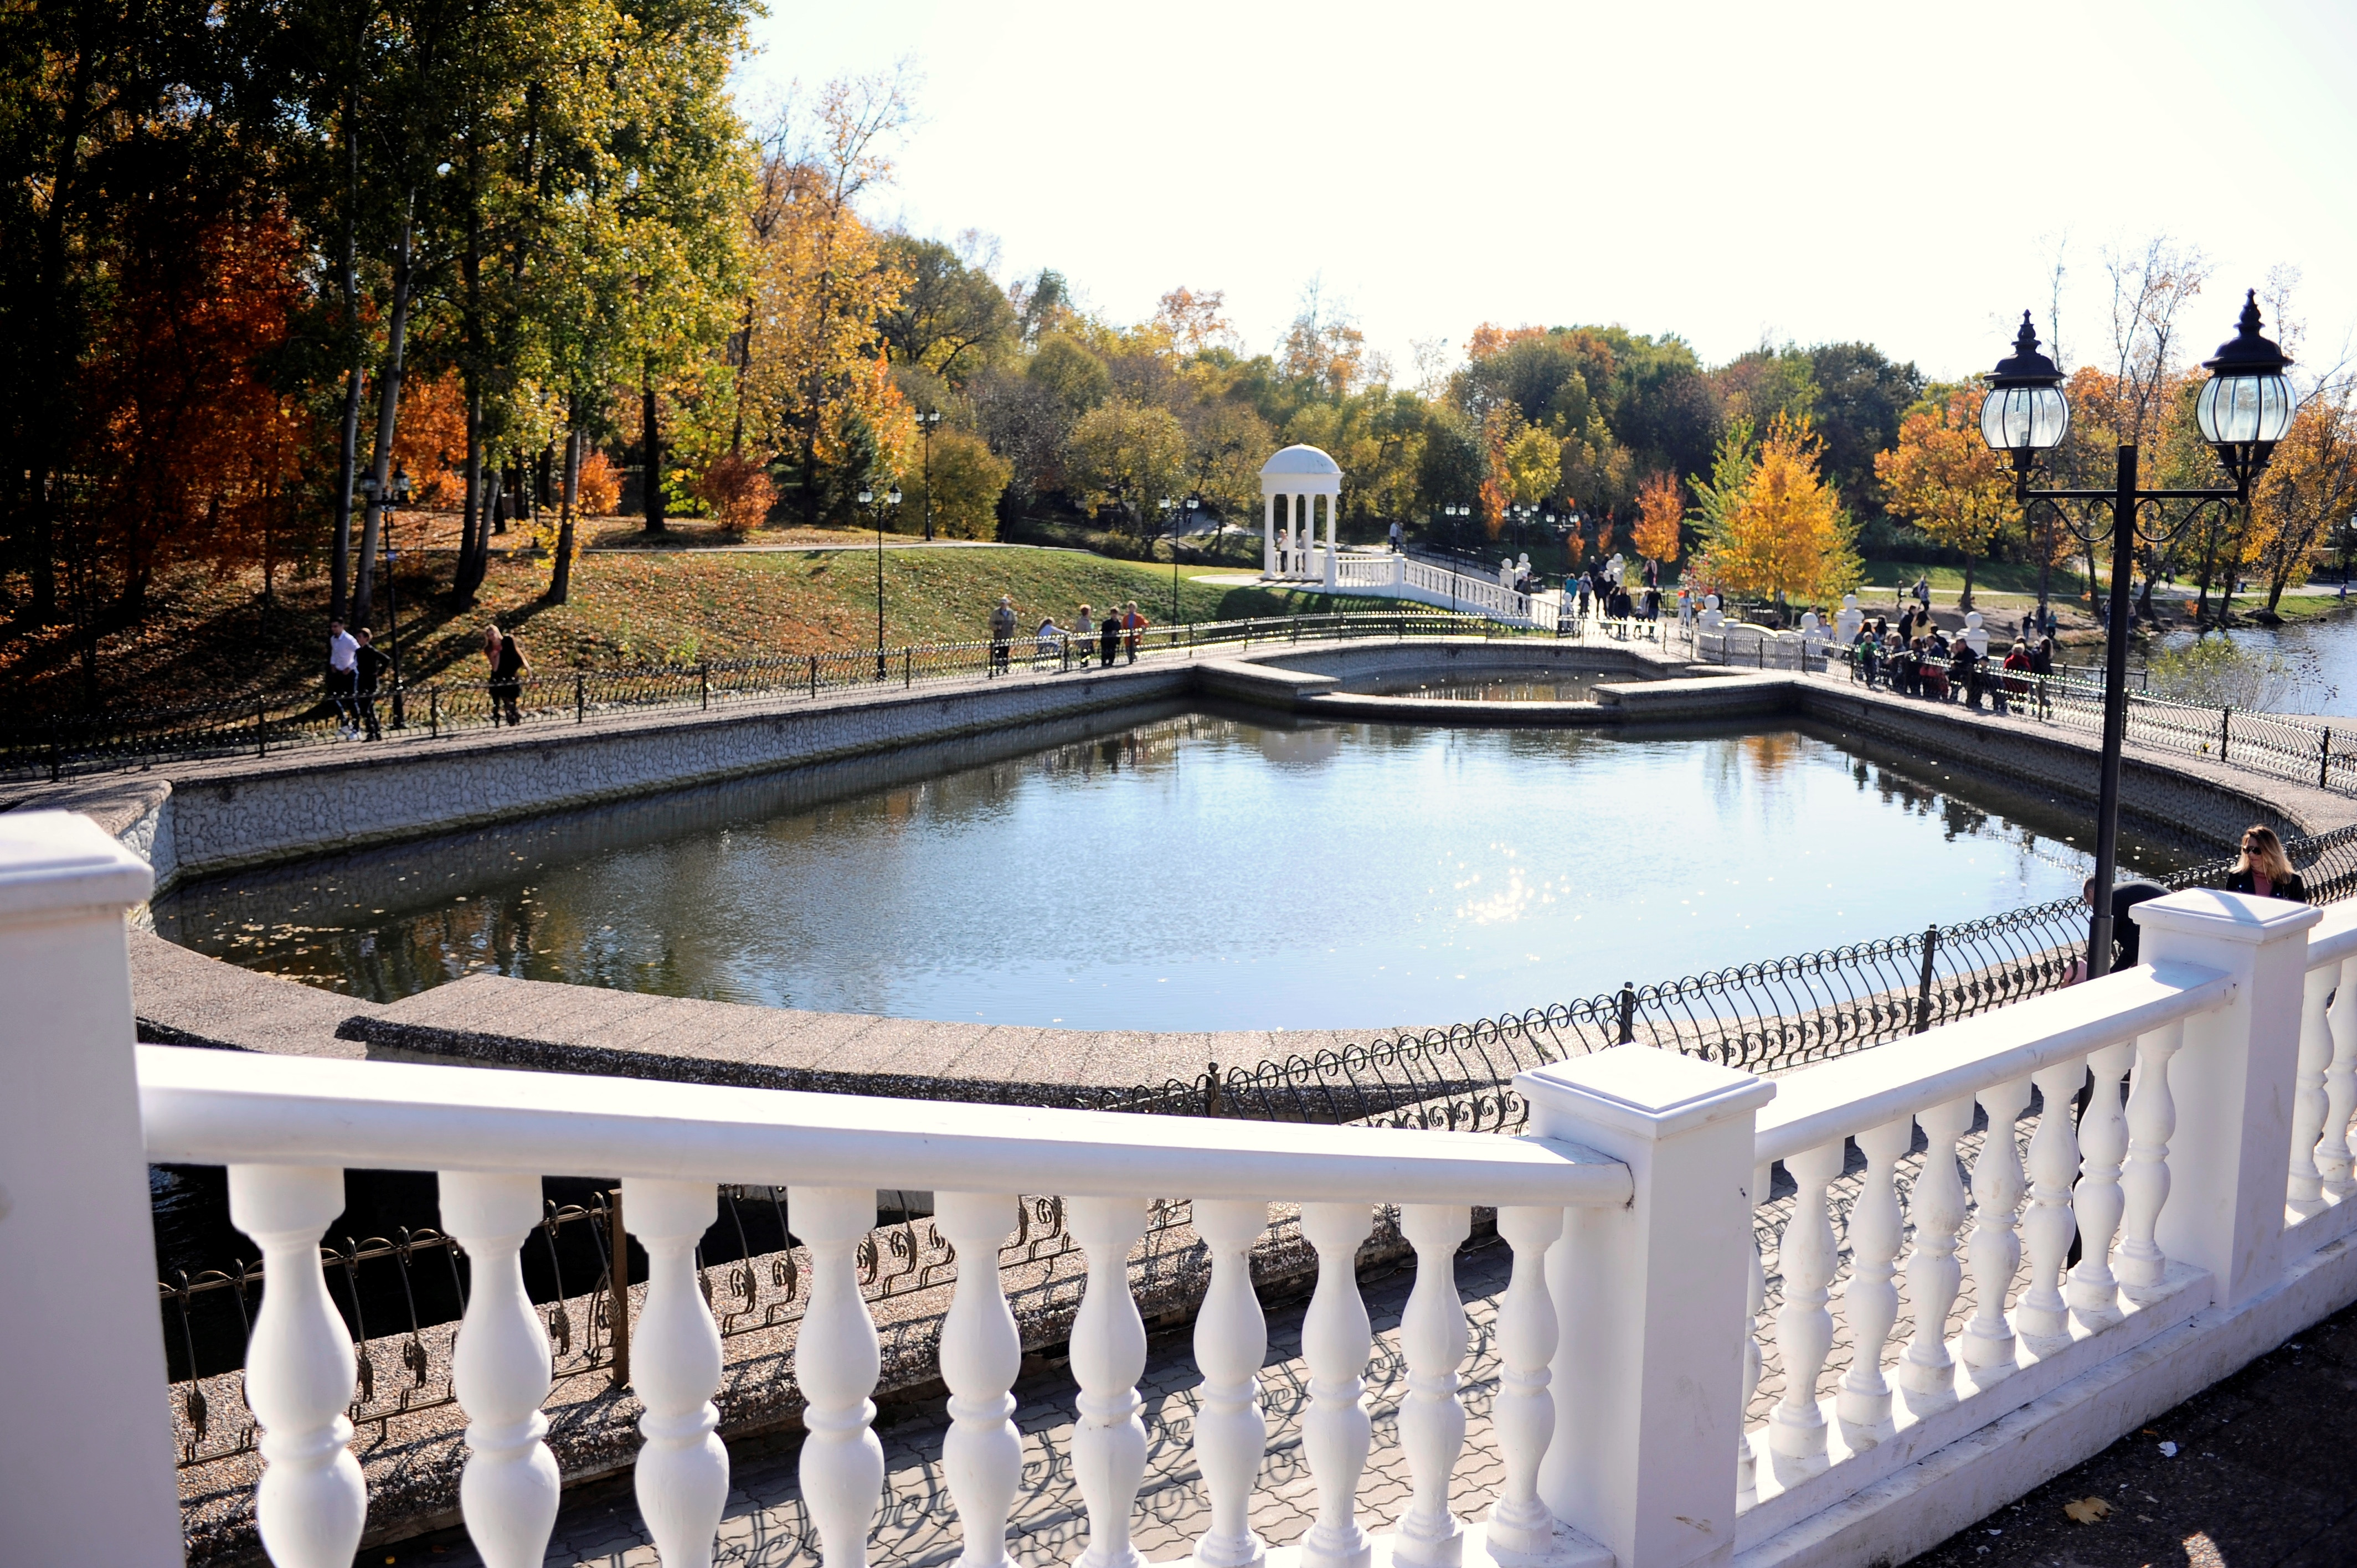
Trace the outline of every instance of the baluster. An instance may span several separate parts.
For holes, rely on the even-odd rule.
[[[2352,1180],[2352,1154],[2347,1137],[2352,1115],[2357,1113],[2357,959],[2344,960],[2328,1015],[2334,1049],[2325,1075],[2328,1113],[2316,1157],[2324,1193],[2336,1202],[2357,1191],[2357,1183]]]
[[[2073,1208],[2083,1242],[2082,1261],[2071,1270],[2066,1294],[2073,1317],[2090,1330],[2121,1320],[2116,1281],[2110,1267],[2110,1254],[2125,1206],[2120,1178],[2129,1134],[2120,1095],[2120,1082],[2134,1063],[2134,1044],[2124,1042],[2092,1053],[2087,1061],[2094,1076],[2089,1104],[2080,1122],[2079,1138],[2083,1155],[2082,1176],[2074,1191]]]
[[[1785,1161],[1799,1190],[1779,1249],[1784,1302],[1777,1316],[1778,1341],[1786,1383],[1782,1398],[1770,1415],[1770,1448],[1776,1455],[1796,1461],[1803,1474],[1824,1466],[1828,1439],[1814,1385],[1834,1340],[1829,1286],[1837,1261],[1835,1239],[1827,1211],[1826,1187],[1845,1168],[1845,1141],[1838,1139]]]
[[[1145,1199],[1089,1197],[1070,1200],[1069,1229],[1086,1252],[1086,1287],[1070,1339],[1071,1369],[1079,1385],[1078,1420],[1071,1441],[1073,1469],[1089,1514],[1089,1543],[1078,1568],[1143,1568],[1144,1560],[1130,1541],[1130,1517],[1146,1463],[1146,1439],[1139,1413],[1143,1402],[1135,1387],[1145,1368],[1145,1330],[1128,1283],[1128,1251],[1145,1234],[1148,1208]]]
[[[1916,1234],[1907,1270],[1913,1324],[1910,1343],[1898,1370],[1911,1410],[1925,1414],[1955,1402],[1955,1363],[1947,1345],[1947,1322],[1962,1283],[1963,1267],[1957,1257],[1957,1237],[1966,1217],[1966,1194],[1959,1171],[1957,1143],[1972,1127],[1975,1101],[1969,1096],[1922,1112],[1917,1119],[1926,1133],[1928,1147],[1924,1163],[1909,1197]]]
[[[247,1349],[245,1399],[262,1431],[260,1451],[264,1463],[255,1498],[259,1532],[266,1552],[278,1568],[350,1568],[366,1519],[366,1489],[360,1466],[347,1445],[353,1430],[346,1412],[355,1392],[356,1361],[350,1331],[328,1295],[319,1252],[320,1235],[344,1208],[343,1176],[338,1169],[264,1165],[230,1165],[228,1172],[231,1221],[262,1249],[268,1282]]]
[[[1976,1293],[1975,1310],[1962,1337],[1963,1358],[1977,1382],[1986,1383],[2007,1375],[2017,1367],[2013,1328],[2006,1314],[2007,1297],[2020,1262],[2021,1245],[2017,1229],[2017,1211],[2026,1187],[2015,1127],[2016,1120],[2028,1104],[2032,1080],[2024,1078],[1982,1091],[1977,1099],[1989,1118],[1986,1137],[1974,1170],[1972,1189],[1975,1206],[1975,1222],[1965,1246]]]
[[[807,1404],[802,1417],[807,1432],[797,1469],[805,1507],[817,1530],[824,1568],[862,1568],[867,1559],[868,1538],[881,1493],[885,1467],[881,1447],[870,1426],[876,1411],[871,1397],[881,1368],[878,1340],[857,1280],[856,1249],[876,1223],[874,1189],[789,1186],[788,1210],[794,1232],[809,1248],[812,1270],[806,1309],[796,1342],[794,1373]]]
[[[1843,1296],[1852,1341],[1851,1362],[1837,1389],[1836,1406],[1839,1419],[1850,1427],[1876,1433],[1891,1423],[1891,1392],[1882,1372],[1882,1353],[1898,1314],[1897,1261],[1903,1236],[1902,1216],[1896,1187],[1895,1165],[1911,1147],[1913,1119],[1904,1117],[1858,1135],[1857,1142],[1868,1161],[1861,1191],[1852,1208],[1848,1227],[1853,1269]]]
[[[1498,1229],[1513,1251],[1512,1273],[1497,1314],[1500,1383],[1491,1418],[1506,1473],[1489,1516],[1486,1537],[1489,1549],[1538,1556],[1552,1545],[1554,1517],[1536,1494],[1537,1474],[1555,1428],[1550,1366],[1559,1340],[1559,1325],[1546,1279],[1546,1253],[1563,1233],[1564,1211],[1557,1208],[1509,1207],[1499,1209]]]
[[[2030,1281],[2015,1313],[2017,1329],[2031,1351],[2043,1357],[2070,1343],[2069,1311],[2061,1288],[2076,1223],[2072,1205],[2072,1183],[2079,1172],[2080,1155],[2074,1118],[2076,1095],[2087,1078],[2083,1058],[2045,1069],[2033,1076],[2044,1106],[2029,1146],[2030,1207],[2022,1219],[2022,1230],[2030,1259]]]
[[[1265,1545],[1250,1526],[1251,1499],[1265,1448],[1267,1434],[1257,1375],[1268,1350],[1265,1316],[1250,1275],[1250,1249],[1268,1225],[1268,1205],[1259,1200],[1195,1200],[1193,1221],[1211,1258],[1211,1277],[1193,1334],[1195,1358],[1203,1377],[1195,1424],[1195,1452],[1211,1503],[1211,1522],[1194,1547],[1193,1559],[1204,1568],[1246,1568],[1265,1559]]]
[[[645,1407],[639,1425],[645,1441],[636,1462],[635,1488],[642,1517],[665,1568],[711,1568],[714,1542],[728,1489],[729,1456],[715,1433],[719,1418],[713,1398],[723,1369],[720,1337],[694,1271],[694,1248],[717,1218],[716,1188],[711,1184],[624,1177],[622,1201],[632,1231],[649,1256],[644,1305],[631,1335],[631,1385]]]
[[[963,1531],[960,1568],[1005,1568],[1009,1562],[1006,1547],[1008,1521],[1022,1468],[1021,1436],[1010,1419],[1017,1404],[1008,1391],[1020,1369],[1021,1349],[1016,1323],[1006,1302],[998,1263],[1000,1248],[1018,1221],[1017,1201],[1013,1196],[942,1191],[936,1196],[935,1225],[957,1254],[959,1265],[952,1300],[942,1328],[940,1363],[951,1394],[947,1409],[952,1423],[943,1438],[942,1465]]]
[[[1750,1404],[1761,1375],[1763,1359],[1760,1347],[1759,1318],[1765,1302],[1765,1274],[1756,1223],[1756,1207],[1770,1191],[1772,1165],[1755,1166],[1749,1193],[1754,1205],[1747,1302],[1748,1309],[1742,1341],[1742,1404],[1738,1422],[1738,1502],[1757,1500],[1756,1460],[1748,1428]]]
[[[1372,1230],[1372,1212],[1366,1204],[1319,1202],[1302,1205],[1301,1230],[1318,1255],[1318,1275],[1303,1326],[1303,1352],[1310,1376],[1310,1406],[1303,1416],[1303,1444],[1318,1490],[1318,1517],[1300,1544],[1304,1568],[1369,1568],[1372,1544],[1356,1518],[1355,1492],[1371,1449],[1372,1425],[1363,1403],[1364,1373],[1372,1347],[1372,1330],[1355,1274],[1356,1253]]]
[[[1463,1528],[1449,1507],[1450,1484],[1466,1436],[1467,1417],[1459,1396],[1459,1369],[1468,1349],[1467,1322],[1456,1280],[1456,1251],[1470,1232],[1470,1208],[1458,1205],[1410,1204],[1402,1208],[1402,1233],[1416,1251],[1417,1275],[1403,1315],[1401,1342],[1409,1378],[1398,1417],[1402,1445],[1411,1474],[1414,1493],[1394,1533],[1394,1561],[1430,1568],[1453,1568],[1462,1561]]]
[[[2308,971],[2304,978],[2300,1032],[2289,1155],[2287,1208],[2303,1217],[2320,1212],[2326,1206],[2317,1156],[2330,1111],[2324,1078],[2334,1053],[2326,1008],[2339,977],[2339,965],[2328,965]]]
[[[2132,1303],[2150,1301],[2166,1275],[2167,1261],[2155,1240],[2155,1227],[2171,1187],[2167,1157],[2177,1115],[2168,1079],[2169,1062],[2183,1044],[2183,1026],[2175,1024],[2140,1036],[2136,1044],[2136,1061],[2126,1112],[2130,1139],[2127,1162],[2122,1175],[2124,1210],[2121,1240],[2113,1266],[2122,1294]]]
[[[545,1330],[524,1288],[519,1249],[543,1219],[542,1183],[537,1176],[445,1171],[438,1176],[441,1224],[465,1251],[469,1262],[469,1289],[463,1322],[453,1350],[453,1391],[469,1421],[460,1496],[467,1530],[488,1568],[538,1568],[544,1559],[561,1493],[558,1467],[544,1439],[548,1424],[541,1408],[552,1383],[551,1354]]]

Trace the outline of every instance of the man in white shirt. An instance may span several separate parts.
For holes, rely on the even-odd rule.
[[[330,620],[328,643],[329,667],[328,682],[329,696],[337,710],[341,737],[351,740],[360,733],[354,711],[359,645],[340,619]]]

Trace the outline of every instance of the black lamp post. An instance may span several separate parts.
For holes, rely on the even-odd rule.
[[[398,553],[393,543],[392,529],[396,509],[406,507],[412,496],[411,482],[404,468],[396,467],[391,480],[381,489],[372,475],[363,476],[359,485],[369,505],[379,512],[388,625],[388,666],[393,678],[391,726],[395,729],[405,728],[404,699],[400,664],[397,595],[394,573]]]
[[[1177,624],[1180,618],[1178,542],[1183,534],[1191,531],[1194,515],[1200,506],[1200,493],[1190,493],[1182,501],[1169,497],[1161,498],[1158,504],[1166,529],[1169,530],[1172,564],[1171,592],[1172,596],[1171,624]]]
[[[930,445],[932,435],[943,415],[936,409],[919,412],[914,417],[923,437],[923,468],[926,494],[924,505],[923,538],[929,542],[934,539],[933,516],[933,493],[931,482]]]
[[[2108,972],[2113,950],[2113,884],[2116,871],[2119,788],[2126,716],[2125,682],[2131,607],[2129,590],[2142,508],[2153,506],[2157,524],[2143,536],[2148,543],[2165,543],[2206,505],[2247,505],[2251,488],[2292,421],[2293,400],[2283,372],[2289,362],[2278,347],[2261,335],[2261,315],[2252,290],[2239,319],[2239,332],[2203,364],[2212,374],[2197,399],[2197,424],[2234,484],[2230,488],[2174,489],[2137,488],[2137,446],[2123,443],[2116,449],[2115,486],[2109,489],[2034,489],[2029,482],[2036,455],[2059,446],[2069,427],[2069,410],[2059,369],[2042,352],[2027,310],[2012,353],[1989,374],[1980,425],[1986,444],[2012,457],[2018,501],[2045,500],[2070,523],[2069,502],[2086,503],[2086,527],[2080,536],[2091,542],[2102,532],[2105,509],[2113,550],[2094,875],[2095,897],[2086,966],[2091,979]],[[2172,529],[2160,519],[2160,505],[2172,499],[2194,502]]]
[[[887,662],[885,650],[884,517],[883,509],[875,506],[876,498],[871,485],[864,483],[856,495],[860,504],[873,508],[877,531],[877,630],[876,677],[879,682],[887,678]],[[896,484],[889,490],[886,499],[888,504],[897,509],[901,499],[901,493]]]

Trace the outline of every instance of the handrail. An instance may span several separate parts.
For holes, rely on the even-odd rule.
[[[468,1068],[245,1055],[142,1045],[137,1068],[148,1157],[152,1162],[579,1174],[683,1181],[737,1181],[972,1191],[1047,1190],[1109,1197],[1370,1201],[1413,1194],[1418,1202],[1616,1206],[1632,1192],[1627,1167],[1590,1150],[1549,1141],[1343,1126],[1273,1126],[1247,1122],[873,1098]]]
[[[1755,1160],[1762,1165],[1793,1156],[1851,1133],[1921,1112],[2221,1006],[2233,999],[2239,983],[2230,975],[2188,964],[2144,965],[1921,1035],[1900,1047],[1853,1054],[1781,1079],[1779,1097],[1761,1112],[1756,1125]]]

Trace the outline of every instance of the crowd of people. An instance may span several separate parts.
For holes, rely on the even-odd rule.
[[[1109,668],[1125,653],[1127,663],[1135,663],[1149,620],[1141,614],[1135,600],[1115,608],[1108,607],[1100,618],[1086,602],[1080,604],[1069,626],[1060,626],[1051,612],[1043,616],[1031,634],[1034,670],[1053,664],[1061,668],[1086,670],[1092,650],[1098,659],[1098,668]],[[1024,618],[1010,596],[1003,595],[989,618],[990,667],[992,673],[1006,673],[1011,667],[1014,646]]]
[[[1649,559],[1643,563],[1640,581],[1630,581],[1627,563],[1618,553],[1575,577],[1567,588],[1576,597],[1578,617],[1585,620],[1592,611],[1606,619],[1658,619],[1662,603],[1658,564]]]
[[[376,741],[383,737],[377,702],[389,672],[396,682],[395,701],[398,713],[398,672],[392,656],[375,645],[371,629],[365,626],[348,629],[342,619],[331,619],[328,626],[327,693],[341,739]],[[521,686],[531,667],[519,640],[494,624],[486,625],[482,647],[489,671],[487,684],[493,725],[521,725]]]
[[[1879,615],[1863,623],[1847,651],[1855,677],[1871,686],[1881,683],[1896,693],[1941,701],[1960,701],[1968,707],[2003,713],[2014,708],[2047,711],[2045,681],[2054,671],[2055,645],[2052,636],[2016,639],[2002,656],[1976,649],[1972,638],[1961,632],[1952,638],[1933,622],[1930,610],[1921,604],[1900,614],[1896,627]]]

